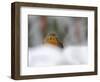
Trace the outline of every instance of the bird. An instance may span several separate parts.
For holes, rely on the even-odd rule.
[[[57,36],[57,34],[53,32],[52,33],[48,33],[48,35],[46,35],[45,39],[44,37],[44,43],[46,43],[56,46],[60,48],[64,48],[63,44]]]

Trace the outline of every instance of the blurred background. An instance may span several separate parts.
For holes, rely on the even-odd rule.
[[[83,17],[70,17],[64,16],[66,17],[60,16],[39,16],[29,15],[28,18],[28,25],[29,23],[28,28],[28,45],[29,47],[33,47],[39,45],[43,43],[44,38],[48,33],[55,32],[60,40],[63,42],[64,46],[73,45],[86,45],[87,43],[87,35],[88,37],[87,33],[88,35],[87,31],[88,33],[87,25],[88,21],[87,23],[87,18]]]
[[[88,64],[88,40],[87,42],[88,34],[87,36],[88,28],[88,18],[84,17],[77,17],[59,16],[42,16],[28,15],[28,45],[29,49],[28,60],[28,66],[47,66],[64,65]],[[52,32],[56,33],[56,34],[59,39],[63,44],[64,48],[63,49],[59,49],[55,47],[50,46],[46,46],[43,44],[44,38],[49,34],[47,33],[52,33]]]

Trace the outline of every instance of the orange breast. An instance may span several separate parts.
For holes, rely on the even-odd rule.
[[[48,43],[54,45],[56,45],[57,47],[58,43],[58,42],[53,40],[49,40]]]

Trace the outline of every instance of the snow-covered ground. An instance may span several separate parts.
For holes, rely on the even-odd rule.
[[[49,45],[42,45],[37,47],[31,48],[29,48],[28,65],[29,67],[36,66],[47,66],[62,65],[72,65],[87,64],[88,62],[87,63],[88,59],[88,47],[86,46],[70,46],[66,47],[63,49],[61,49],[57,47]]]

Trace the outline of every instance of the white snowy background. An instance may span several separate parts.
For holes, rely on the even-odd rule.
[[[49,45],[41,45],[41,46],[29,49],[29,65],[30,67],[35,66],[47,66],[62,65],[74,65],[85,64],[89,63],[87,62],[88,60],[88,50],[87,46],[70,46],[63,49],[60,49],[60,48]]]

